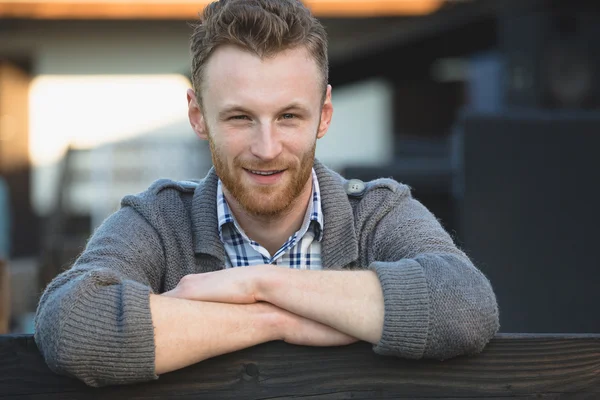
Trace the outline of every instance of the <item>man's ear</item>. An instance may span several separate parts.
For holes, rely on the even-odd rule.
[[[327,89],[324,103],[321,112],[321,118],[320,123],[318,128],[317,137],[319,139],[323,137],[327,132],[329,128],[332,118],[333,114],[332,95],[332,89],[331,85],[327,85]]]
[[[188,113],[188,117],[191,125],[194,131],[201,139],[208,140],[208,132],[206,128],[206,125],[203,112],[198,103],[194,90],[190,88],[187,91]]]

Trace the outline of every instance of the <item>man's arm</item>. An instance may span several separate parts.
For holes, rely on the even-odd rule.
[[[299,271],[279,269],[257,277],[256,298],[328,325],[348,334],[375,344],[374,350],[379,354],[413,358],[428,358],[445,359],[464,354],[479,353],[499,329],[497,302],[489,281],[455,245],[450,237],[430,211],[410,196],[407,190],[397,204],[377,224],[370,236],[368,256],[359,261],[368,271]]]
[[[257,302],[266,302],[310,320],[324,324],[357,339],[377,344],[381,337],[384,314],[384,302],[380,283],[376,273],[368,270],[354,271],[311,271],[290,269],[272,265],[259,265],[185,276],[174,289],[162,295],[168,297],[198,301],[207,301],[228,304],[251,304]]]
[[[384,316],[384,305],[382,289],[377,275],[372,271],[309,271],[271,267],[263,274],[257,276],[256,293],[257,300],[271,303],[291,312],[321,323],[326,324],[335,329],[361,340],[376,344],[381,338]]]
[[[160,290],[161,268],[165,261],[162,250],[162,244],[156,232],[143,217],[130,207],[124,207],[107,219],[94,233],[84,251],[71,268],[55,277],[45,290],[40,299],[35,318],[35,341],[50,369],[57,373],[78,378],[90,386],[131,383],[156,379],[154,372],[154,346],[153,325],[149,304],[149,295]]]
[[[335,330],[328,326],[298,316],[267,303],[239,304],[228,304],[187,300],[158,295],[151,295],[150,302],[152,317],[155,327],[156,355],[155,373],[158,375],[185,367],[209,358],[239,350],[273,340],[283,340],[292,344],[316,346],[336,346],[354,343],[356,339]]]
[[[262,303],[239,305],[194,301],[150,294],[150,305],[154,327],[156,349],[155,360],[155,374],[159,375],[191,365],[206,359],[266,342],[279,339],[277,313],[273,305]]]
[[[250,304],[257,301],[270,303],[295,314],[326,325],[358,339],[375,344],[381,339],[384,316],[384,301],[380,282],[376,273],[370,270],[350,271],[316,271],[291,269],[270,265],[261,265],[186,276],[176,288],[164,294],[170,297],[200,301],[210,301],[228,304]]]

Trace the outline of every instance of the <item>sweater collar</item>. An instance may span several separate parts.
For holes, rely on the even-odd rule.
[[[355,231],[353,211],[343,185],[344,179],[339,175],[329,169],[315,159],[314,168],[317,175],[321,194],[321,203],[324,221],[324,228],[321,252],[322,265],[324,269],[340,268],[358,259],[358,242]],[[225,265],[226,252],[219,237],[219,233],[216,203],[218,177],[213,167],[199,184],[194,193],[192,204],[192,222],[195,252],[207,254],[217,258]]]

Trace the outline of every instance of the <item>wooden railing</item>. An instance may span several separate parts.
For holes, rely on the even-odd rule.
[[[74,379],[56,375],[49,370],[39,352],[31,335],[0,335],[0,399],[73,399],[106,398],[111,400],[172,398],[181,399],[273,399],[293,398],[314,399],[368,399],[375,398],[396,399],[400,398],[423,399],[499,399],[507,397],[522,399],[600,399],[600,335],[546,335],[500,334],[493,339],[482,353],[475,356],[463,356],[444,361],[424,360],[409,360],[379,356],[373,353],[369,344],[360,343],[345,347],[321,348],[294,346],[279,342],[273,342],[207,360],[184,369],[163,375],[156,381],[134,385],[91,388]]]

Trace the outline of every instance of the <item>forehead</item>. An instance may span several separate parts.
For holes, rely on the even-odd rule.
[[[261,58],[254,54],[234,46],[221,46],[211,55],[205,70],[203,97],[207,100],[207,104],[218,106],[228,103],[240,103],[246,105],[266,106],[273,105],[279,107],[293,101],[308,103],[320,101],[322,95],[321,82],[321,73],[316,62],[311,56],[307,49],[303,47],[286,50],[279,53],[272,57]]]

